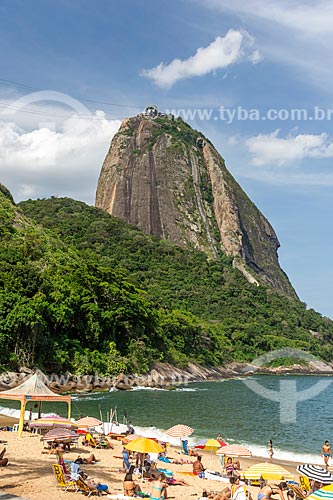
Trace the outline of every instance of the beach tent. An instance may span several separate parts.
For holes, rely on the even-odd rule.
[[[15,388],[5,391],[0,392],[0,399],[15,400],[20,401],[21,405],[18,434],[21,436],[23,429],[26,404],[30,401],[37,401],[41,402],[44,401],[65,402],[68,406],[68,419],[70,419],[71,405],[71,395],[59,395],[51,391],[45,384],[39,376],[35,373],[31,377]]]

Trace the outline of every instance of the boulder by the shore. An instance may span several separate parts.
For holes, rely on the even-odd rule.
[[[114,377],[104,377],[97,374],[80,376],[68,373],[64,374],[44,374],[40,370],[36,370],[50,389],[56,393],[82,393],[95,391],[120,390],[130,390],[136,387],[165,388],[171,388],[185,383],[208,381],[239,377],[244,377],[254,374],[273,374],[333,375],[333,365],[319,361],[311,361],[306,365],[295,364],[290,366],[270,367],[261,367],[244,363],[234,362],[224,367],[205,367],[191,362],[186,368],[181,369],[165,363],[156,363],[151,371],[144,375],[128,374],[120,374]],[[24,367],[18,372],[5,372],[0,375],[0,391],[8,390],[19,385],[35,372],[31,369]]]

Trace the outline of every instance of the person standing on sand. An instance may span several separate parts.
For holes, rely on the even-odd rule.
[[[329,459],[332,455],[331,448],[328,440],[327,439],[322,447],[322,451],[324,460],[324,463],[327,470],[328,468],[329,463]]]
[[[274,452],[272,440],[269,440],[269,447],[268,452],[270,461],[271,463],[273,458]]]

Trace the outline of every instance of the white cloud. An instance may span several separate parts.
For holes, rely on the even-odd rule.
[[[252,164],[257,166],[270,165],[276,165],[281,166],[290,164],[308,158],[314,158],[316,159],[333,157],[333,144],[332,140],[325,132],[317,135],[308,134],[290,135],[285,138],[279,137],[279,130],[276,130],[269,134],[260,134],[254,137],[247,139],[245,143],[252,157]]]
[[[200,2],[200,5],[211,9],[223,19],[226,12],[233,14],[256,36],[256,43],[266,60],[287,65],[295,74],[297,78],[302,79],[306,75],[306,83],[316,85],[330,94],[333,74],[332,66],[326,62],[331,59],[331,48],[333,41],[333,2],[329,0],[319,0],[315,2],[308,0],[232,0],[206,0],[206,2]],[[196,4],[199,0],[191,0]]]
[[[222,68],[226,68],[242,59],[246,58],[253,63],[259,62],[260,58],[259,52],[250,50],[254,40],[246,31],[229,30],[224,37],[218,36],[208,47],[199,47],[194,55],[185,60],[175,59],[168,64],[162,63],[153,68],[142,71],[142,75],[152,80],[158,86],[164,88],[169,88],[177,82],[177,81],[195,76],[201,76]]]
[[[213,7],[236,12],[240,14],[271,21],[276,24],[282,25],[288,28],[294,28],[296,31],[304,33],[305,36],[313,36],[317,34],[332,33],[333,13],[333,5],[331,0],[318,0],[315,2],[307,2],[303,0],[294,1],[286,0],[249,0],[245,3],[244,0],[234,0],[231,2],[228,0],[208,0],[205,4]]]
[[[52,195],[60,195],[69,196],[93,203],[98,176],[105,156],[112,138],[120,126],[120,120],[107,120],[103,111],[97,111],[89,117],[83,118],[76,114],[62,120],[62,122],[36,125],[28,130],[20,127],[12,120],[0,115],[0,182],[4,183],[12,192],[17,201],[30,197],[46,197]],[[49,118],[42,117],[43,123]],[[44,109],[39,106],[39,110]]]

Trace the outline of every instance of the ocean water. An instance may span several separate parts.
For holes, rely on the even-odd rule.
[[[184,423],[194,428],[195,432],[189,439],[190,444],[194,444],[198,439],[216,437],[219,432],[229,444],[234,443],[246,445],[254,455],[268,458],[268,440],[272,439],[275,452],[274,458],[302,462],[322,463],[321,448],[324,441],[331,439],[333,415],[333,378],[314,376],[256,376],[249,379],[260,384],[258,393],[254,392],[244,383],[244,379],[233,379],[210,382],[192,383],[178,387],[173,390],[156,390],[140,388],[133,391],[115,391],[108,393],[96,393],[81,395],[74,395],[72,399],[72,416],[89,415],[108,421],[111,409],[117,409],[118,422],[123,422],[124,412],[140,434],[159,437],[179,446],[179,439],[170,439],[163,431],[178,423]],[[43,404],[43,411],[55,411],[66,414],[61,405]],[[263,396],[267,391],[269,396],[281,401],[273,401]],[[282,420],[280,414],[281,402],[284,414]],[[294,421],[287,422],[283,420],[294,418]]]

